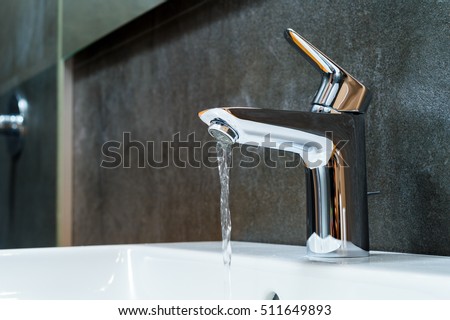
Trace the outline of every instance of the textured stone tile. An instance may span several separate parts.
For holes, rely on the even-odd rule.
[[[368,189],[382,193],[369,199],[371,249],[450,255],[450,192],[448,162],[450,132],[448,65],[449,55],[449,1],[437,1],[431,5],[422,1],[233,1],[207,1],[154,29],[157,14],[169,9],[176,13],[175,1],[165,4],[147,16],[148,32],[141,31],[142,36],[134,37],[136,30],[121,30],[112,50],[111,37],[104,52],[84,53],[76,58],[74,97],[75,101],[74,236],[76,244],[209,240],[219,240],[219,184],[216,170],[210,169],[177,168],[173,165],[163,169],[100,169],[101,145],[110,139],[121,140],[123,132],[130,132],[135,140],[167,141],[178,131],[184,137],[191,132],[204,141],[210,139],[196,113],[203,108],[223,105],[244,106],[306,111],[319,84],[319,75],[284,40],[283,31],[287,26],[295,29],[370,88],[374,97],[367,113],[367,155]],[[240,240],[297,244],[305,244],[305,193],[303,168],[271,169],[262,165],[252,169],[233,167],[231,177],[231,208],[233,224],[233,239]],[[102,50],[102,41],[94,48]]]

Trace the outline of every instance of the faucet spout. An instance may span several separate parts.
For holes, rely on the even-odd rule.
[[[293,112],[272,110],[253,108],[235,108],[225,107],[206,110],[199,113],[201,120],[209,125],[209,133],[218,140],[224,141],[224,139],[231,143],[235,143],[266,147],[293,152],[299,154],[307,167],[312,168],[318,167],[327,163],[331,156],[333,151],[333,141],[325,136],[324,124],[320,124],[315,118],[313,113],[307,112],[302,112],[301,123],[297,122],[290,117],[294,114],[298,114],[298,112]]]

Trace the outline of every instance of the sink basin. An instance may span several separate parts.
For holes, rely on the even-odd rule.
[[[5,299],[226,299],[226,276],[223,265],[220,242],[194,242],[184,243],[125,245],[31,249],[0,250],[0,298]],[[271,299],[276,292],[281,299],[450,299],[450,258],[420,255],[372,252],[370,258],[339,260],[333,262],[311,261],[305,257],[306,247],[240,242],[233,242],[232,273],[232,299]]]

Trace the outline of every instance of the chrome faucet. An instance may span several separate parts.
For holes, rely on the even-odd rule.
[[[19,133],[23,131],[23,125],[24,119],[22,115],[7,114],[5,115],[0,115],[0,134],[14,134]]]
[[[11,98],[8,107],[9,114],[0,114],[0,134],[11,135],[19,134],[23,134],[25,130],[24,122],[26,115],[28,107],[28,103],[26,99],[22,95],[15,93]]]
[[[305,165],[307,197],[307,248],[308,256],[321,258],[348,257],[361,257],[368,256],[369,245],[365,149],[365,132],[364,115],[370,99],[367,89],[359,82],[292,29],[286,29],[285,38],[322,74],[321,86],[313,99],[311,112],[273,110],[253,108],[227,107],[208,109],[200,112],[199,116],[209,127],[209,134],[224,142],[257,145],[261,145],[270,134],[270,148],[294,152],[301,156]]]
[[[4,135],[6,136],[8,148],[10,155],[15,156],[19,155],[23,147],[24,141],[24,136],[26,132],[26,120],[28,112],[28,103],[26,99],[19,93],[14,93],[11,98],[8,107],[8,114],[0,114],[0,135]]]

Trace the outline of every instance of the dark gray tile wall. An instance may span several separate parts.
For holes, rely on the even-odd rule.
[[[287,26],[295,29],[370,88],[374,97],[367,115],[367,155],[368,189],[382,193],[369,199],[371,249],[378,250],[450,255],[450,174],[448,169],[450,133],[448,59],[450,1],[234,1],[200,1],[182,15],[174,0],[146,15],[147,27],[137,31],[130,27],[121,29],[117,38],[111,37],[75,58],[74,101],[74,244],[220,240],[219,217],[219,184],[216,170],[208,168],[178,168],[172,164],[165,169],[137,168],[137,148],[122,147],[125,158],[131,157],[132,168],[100,169],[102,144],[110,140],[122,141],[123,132],[130,132],[132,140],[155,142],[158,147],[179,131],[183,139],[192,132],[203,142],[210,140],[205,127],[196,116],[204,108],[223,105],[244,106],[307,111],[320,80],[319,75],[284,40],[283,31]],[[231,175],[231,206],[234,240],[295,244],[305,244],[305,189],[303,168],[271,168],[261,165],[251,170],[234,166]],[[171,152],[156,150],[157,154],[173,159]],[[272,152],[280,167],[286,159]],[[164,14],[175,18],[163,23]],[[240,156],[235,152],[234,164],[238,163]]]
[[[26,134],[21,155],[15,160],[11,157],[8,148],[6,136],[0,136],[0,248],[34,247],[51,246],[56,246],[56,118],[56,67],[51,67],[6,93],[0,97],[0,113],[7,113],[7,107],[13,93],[19,92],[27,99],[29,106],[26,122]]]

